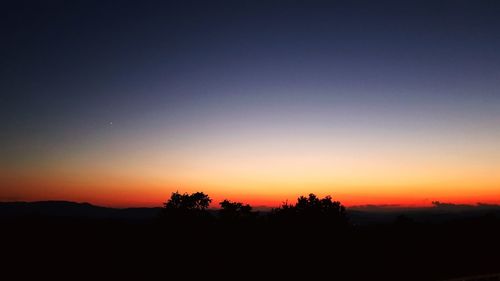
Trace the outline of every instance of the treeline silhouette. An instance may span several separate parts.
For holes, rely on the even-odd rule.
[[[208,208],[212,200],[208,195],[201,192],[196,192],[191,194],[185,193],[174,192],[164,205],[159,217],[159,223],[169,224],[172,226],[183,226],[187,231],[191,227],[197,227],[199,224],[219,226],[242,226],[246,224],[253,226],[257,223],[271,225],[283,228],[294,228],[298,232],[301,228],[318,227],[324,230],[332,228],[339,230],[345,230],[349,225],[345,207],[338,201],[334,201],[331,196],[320,198],[311,193],[307,197],[303,196],[298,197],[296,203],[290,203],[286,202],[268,212],[261,214],[253,210],[250,205],[225,199],[219,203],[220,208],[216,211],[209,211]]]
[[[281,279],[382,280],[443,280],[472,275],[482,275],[500,272],[500,219],[493,213],[485,213],[475,217],[458,218],[441,222],[416,221],[413,217],[405,215],[397,217],[392,223],[359,225],[351,223],[349,210],[329,195],[321,198],[313,194],[298,197],[294,202],[286,202],[268,212],[257,212],[248,204],[227,199],[215,202],[204,192],[186,193],[173,192],[153,220],[134,220],[102,218],[28,216],[12,219],[0,219],[0,239],[3,243],[1,250],[4,258],[3,270],[18,266],[53,273],[63,269],[75,272],[91,272],[97,269],[112,270],[114,274],[130,269],[140,269],[142,281],[144,274],[160,271],[168,279],[205,279],[214,271],[220,278],[243,279]],[[219,209],[210,209],[212,203],[218,203]]]

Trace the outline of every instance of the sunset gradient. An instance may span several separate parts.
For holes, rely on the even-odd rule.
[[[0,201],[68,200],[89,202],[107,206],[159,206],[174,192],[204,191],[217,202],[226,198],[261,206],[274,206],[303,194],[331,195],[348,206],[370,204],[430,205],[433,200],[462,203],[500,203],[500,45],[498,7],[459,1],[450,6],[400,7],[397,2],[389,4],[391,9],[354,9],[349,5],[299,2],[285,6],[246,3],[244,9],[227,3],[190,5],[176,2],[138,7],[126,2],[115,11],[104,4],[77,2],[55,11],[48,3],[34,9],[14,6],[11,21],[17,23],[2,53],[13,54],[4,65],[1,102],[0,165]],[[37,25],[23,24],[20,20],[36,15]],[[86,4],[100,8],[85,10]],[[187,15],[198,20],[186,21]]]

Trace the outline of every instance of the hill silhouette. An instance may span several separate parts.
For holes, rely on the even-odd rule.
[[[68,201],[38,201],[36,202],[0,202],[0,218],[9,218],[36,216],[47,217],[73,217],[99,219],[151,219],[155,217],[162,208],[124,208],[122,209],[97,206],[89,203],[80,203]]]

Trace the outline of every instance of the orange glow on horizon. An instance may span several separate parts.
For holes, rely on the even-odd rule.
[[[169,198],[171,193],[176,191],[189,193],[199,191],[206,192],[213,200],[211,207],[217,208],[219,202],[225,199],[246,203],[256,207],[275,207],[286,201],[294,203],[298,196],[313,193],[319,196],[331,195],[333,199],[339,201],[346,206],[371,205],[394,205],[418,207],[423,206],[430,206],[432,201],[436,201],[467,204],[485,203],[500,204],[500,190],[494,186],[484,186],[480,189],[473,190],[464,184],[461,188],[454,185],[446,187],[441,186],[411,187],[390,186],[386,187],[368,186],[343,186],[331,187],[316,185],[295,186],[270,184],[266,187],[264,183],[256,186],[242,186],[238,189],[233,189],[228,186],[203,185],[196,183],[189,185],[184,185],[177,183],[164,184],[160,182],[141,182],[113,180],[109,178],[106,184],[97,181],[49,179],[42,179],[34,177],[28,180],[11,179],[8,181],[2,177],[2,185],[9,186],[11,190],[16,190],[8,195],[0,193],[1,201],[24,201],[65,200],[79,202],[87,202],[97,205],[116,207],[159,207]],[[201,189],[197,186],[206,186]]]
[[[435,200],[458,203],[500,203],[500,152],[494,139],[484,139],[479,143],[462,140],[437,142],[433,139],[416,141],[412,136],[388,140],[383,136],[371,135],[367,138],[299,137],[295,134],[277,136],[265,131],[254,136],[242,133],[226,138],[204,139],[198,142],[189,142],[178,148],[163,144],[161,137],[154,141],[134,138],[112,139],[102,143],[89,143],[76,147],[64,147],[42,159],[31,159],[18,163],[2,163],[0,177],[0,201],[25,200],[50,200],[59,199],[92,203],[100,205],[120,207],[137,206],[160,206],[174,191],[185,192],[203,191],[214,199],[214,207],[222,199],[245,202],[255,206],[276,206],[285,201],[294,202],[299,195],[314,193],[320,196],[328,195],[348,206],[371,204],[393,204],[419,206],[426,206]]]

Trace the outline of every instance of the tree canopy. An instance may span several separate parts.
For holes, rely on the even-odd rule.
[[[253,218],[256,213],[252,212],[252,207],[248,204],[244,204],[240,202],[233,202],[226,199],[218,204],[222,207],[219,211],[219,215],[222,220],[229,221],[233,221],[245,219]]]
[[[330,195],[320,198],[312,193],[307,196],[309,197],[300,196],[295,204],[291,204],[287,202],[283,203],[280,207],[273,209],[272,214],[273,218],[279,221],[283,222],[299,224],[312,224],[328,226],[339,225],[344,225],[347,223],[346,208],[338,201],[334,201]]]
[[[209,196],[202,192],[198,192],[191,194],[186,193],[182,194],[178,192],[172,193],[171,198],[164,204],[165,210],[174,210],[197,211],[202,211],[208,208],[209,205],[212,201]]]

